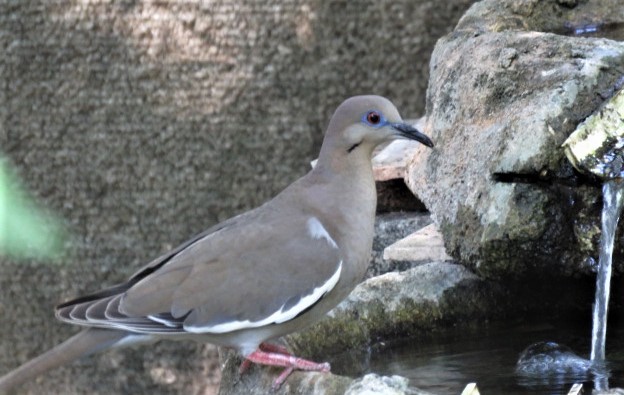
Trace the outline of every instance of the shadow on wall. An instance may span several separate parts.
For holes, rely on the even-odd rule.
[[[0,44],[4,49],[0,64],[0,145],[36,197],[63,218],[74,237],[66,263],[61,267],[0,261],[0,332],[0,372],[4,372],[67,337],[71,329],[54,321],[52,307],[56,302],[121,281],[142,264],[213,223],[262,203],[309,169],[308,161],[316,156],[327,121],[336,106],[347,96],[372,92],[390,97],[408,118],[423,114],[430,52],[437,38],[450,30],[471,2],[402,1],[362,2],[283,1],[247,2],[215,1],[208,4],[180,1],[165,3],[93,2],[26,2],[0,7]],[[217,362],[204,360],[209,350],[195,345],[165,344],[136,352],[116,351],[91,358],[47,375],[44,381],[30,384],[31,392],[41,388],[57,393],[124,392],[189,393],[211,385],[203,376]]]

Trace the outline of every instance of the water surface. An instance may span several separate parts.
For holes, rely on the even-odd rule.
[[[583,375],[576,377],[527,378],[518,376],[514,371],[519,354],[531,344],[542,341],[553,341],[566,345],[583,358],[589,358],[591,329],[590,316],[586,322],[580,325],[572,325],[563,323],[539,324],[508,326],[497,325],[468,331],[454,331],[429,339],[413,339],[389,343],[374,350],[370,358],[369,371],[385,375],[397,374],[409,378],[412,386],[440,395],[458,395],[468,382],[477,382],[481,395],[566,395],[574,382],[584,382],[584,395],[591,394],[593,383],[590,378]],[[624,387],[624,328],[610,327],[607,345],[607,365],[611,375],[609,382],[610,387]]]

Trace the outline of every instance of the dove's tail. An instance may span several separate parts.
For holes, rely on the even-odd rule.
[[[114,330],[90,328],[80,332],[67,340],[41,355],[27,362],[10,372],[0,378],[0,394],[5,394],[13,388],[22,384],[47,371],[70,362],[81,357],[113,346],[121,342],[125,337],[133,335],[127,332]]]

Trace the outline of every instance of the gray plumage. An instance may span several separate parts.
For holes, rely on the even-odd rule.
[[[99,349],[165,338],[191,338],[237,349],[245,356],[251,355],[264,342],[300,329],[320,319],[349,294],[365,273],[371,252],[376,198],[371,159],[374,147],[383,142],[397,138],[412,138],[432,147],[431,141],[424,135],[402,121],[394,105],[386,99],[378,96],[359,96],[347,100],[337,109],[329,124],[316,167],[264,205],[214,226],[148,264],[123,284],[57,306],[56,316],[62,321],[87,327],[84,331],[47,353],[0,378],[0,393],[48,369]]]

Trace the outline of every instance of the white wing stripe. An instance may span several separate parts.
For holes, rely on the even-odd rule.
[[[274,313],[262,320],[253,322],[248,320],[242,321],[234,321],[207,327],[184,325],[185,330],[192,333],[224,333],[242,329],[259,327],[271,324],[285,322],[292,319],[318,301],[324,295],[332,290],[337,283],[340,277],[342,266],[341,260],[336,271],[324,284],[314,289],[309,295],[302,298],[298,303],[287,310],[283,311],[284,306]]]
[[[315,239],[319,239],[324,238],[332,247],[337,249],[338,247],[336,243],[319,220],[315,217],[308,218],[307,225],[308,231],[311,237]]]
[[[147,318],[153,321],[164,325],[168,327],[177,327],[176,323],[169,321],[165,319],[160,318],[153,315],[148,315]]]

